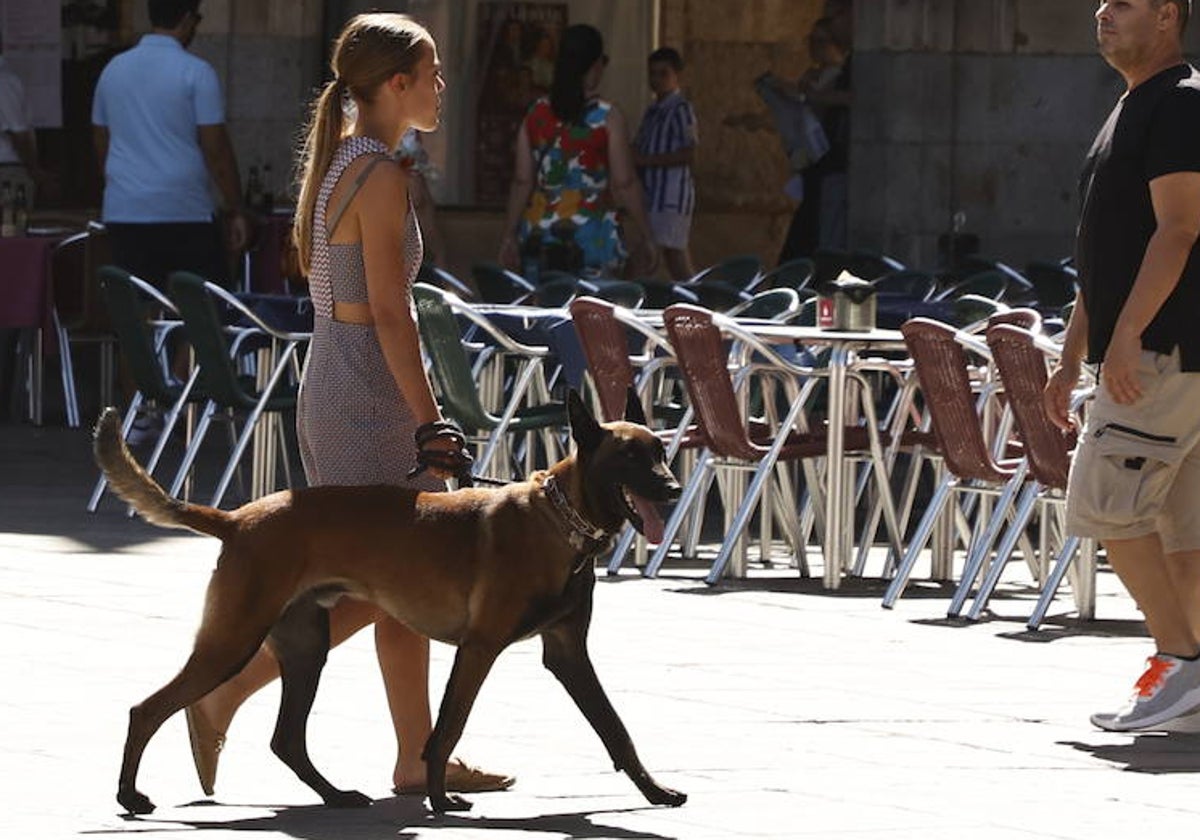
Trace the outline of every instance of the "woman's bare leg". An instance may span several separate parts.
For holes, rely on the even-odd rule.
[[[429,641],[390,616],[382,616],[375,624],[376,650],[395,733],[399,747],[397,760],[393,774],[393,784],[396,788],[424,785],[426,773],[421,755],[432,727],[428,687],[429,665]]]
[[[278,662],[265,643],[241,672],[215,689],[195,704],[195,708],[214,730],[225,734],[239,706],[256,692],[279,676]],[[383,613],[371,603],[343,597],[330,611],[331,647],[336,647],[359,630],[383,617]]]

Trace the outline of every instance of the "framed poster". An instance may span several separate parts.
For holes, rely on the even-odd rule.
[[[503,205],[507,199],[512,172],[516,133],[531,102],[549,92],[559,42],[568,20],[567,3],[510,2],[483,2],[478,5],[477,53],[482,70],[476,99],[475,200],[480,205]]]

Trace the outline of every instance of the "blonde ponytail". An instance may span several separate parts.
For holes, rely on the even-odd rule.
[[[334,79],[327,84],[313,105],[304,143],[300,155],[300,187],[292,235],[296,243],[301,273],[307,277],[311,269],[313,226],[319,189],[344,132],[344,89],[340,80]]]
[[[348,22],[334,44],[331,65],[335,79],[327,84],[313,105],[304,142],[300,150],[298,165],[299,193],[293,231],[300,267],[305,276],[310,273],[317,197],[334,155],[346,131],[344,106],[348,94],[358,103],[370,102],[381,85],[395,73],[412,73],[424,50],[433,46],[433,40],[426,29],[404,14],[375,12],[357,15]]]

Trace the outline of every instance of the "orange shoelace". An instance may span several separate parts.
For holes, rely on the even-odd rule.
[[[1134,685],[1139,697],[1149,697],[1156,693],[1173,667],[1172,661],[1164,657],[1158,655],[1147,658],[1147,669]]]

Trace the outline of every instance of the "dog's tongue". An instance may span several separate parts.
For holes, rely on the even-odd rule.
[[[636,494],[628,493],[640,518],[641,517],[643,525],[642,532],[648,542],[657,544],[661,542],[664,534],[665,524],[655,504]]]

